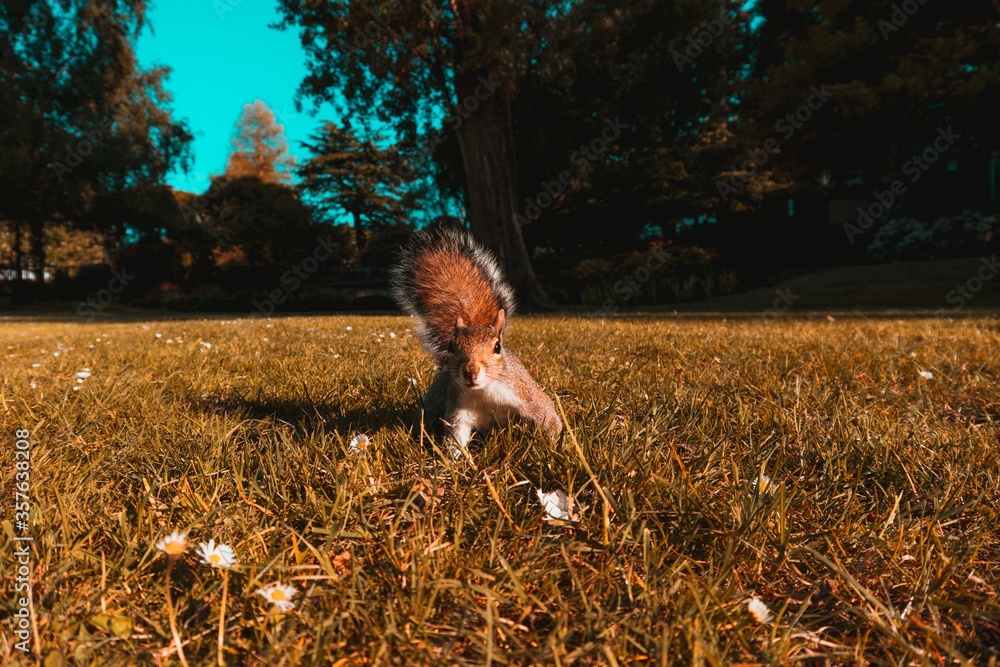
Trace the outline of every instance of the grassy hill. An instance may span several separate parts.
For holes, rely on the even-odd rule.
[[[849,266],[811,273],[780,281],[776,285],[686,305],[680,310],[743,311],[761,311],[773,307],[775,300],[793,309],[829,309],[920,308],[952,314],[960,310],[1000,307],[1000,273],[990,270],[994,265],[992,258],[981,258]],[[984,276],[992,273],[993,277],[979,282],[980,270]],[[964,287],[968,296],[962,296],[959,287]]]

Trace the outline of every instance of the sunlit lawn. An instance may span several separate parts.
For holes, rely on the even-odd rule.
[[[199,319],[116,323],[0,322],[0,417],[5,445],[4,498],[12,497],[14,430],[32,431],[32,594],[43,653],[61,651],[71,664],[177,663],[164,593],[168,558],[153,545],[174,528],[189,532],[188,551],[171,568],[178,630],[189,664],[214,664],[224,576],[193,553],[197,543],[211,538],[233,546],[239,565],[229,572],[223,653],[229,664],[734,664],[893,664],[995,663],[1000,655],[1000,444],[1000,319],[988,313],[955,320],[904,316],[827,319],[825,315],[783,319],[748,317],[514,318],[508,341],[565,411],[567,435],[556,447],[524,428],[503,429],[472,450],[474,462],[455,460],[420,436],[415,407],[435,372],[401,317],[331,316],[251,320]],[[579,523],[546,521],[537,490],[566,490],[579,501]],[[278,615],[254,591],[277,580],[298,587],[293,611]],[[14,583],[4,574],[1,663],[13,656]],[[5,503],[2,568],[14,571],[12,509]],[[754,596],[767,604],[775,619],[762,625],[747,610]],[[369,449],[356,454],[348,444],[358,433],[371,436]]]

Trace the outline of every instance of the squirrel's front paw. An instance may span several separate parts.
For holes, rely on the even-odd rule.
[[[463,459],[463,458],[474,464],[474,462],[467,448],[467,447],[462,446],[453,441],[448,441],[448,453],[453,460],[456,461]]]

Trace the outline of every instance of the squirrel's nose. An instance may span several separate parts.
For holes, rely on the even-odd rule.
[[[465,377],[466,382],[470,385],[474,383],[479,373],[479,368],[475,365],[470,363],[465,366],[463,370]]]

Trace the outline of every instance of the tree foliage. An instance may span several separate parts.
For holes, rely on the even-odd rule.
[[[356,137],[349,126],[342,128],[331,122],[326,122],[304,147],[313,154],[299,171],[301,178],[300,188],[307,194],[320,213],[335,218],[344,215],[349,215],[354,225],[356,247],[363,252],[366,242],[366,231],[405,221],[410,198],[403,192],[404,180],[401,159],[396,149],[382,149],[373,140],[362,140]]]
[[[754,11],[761,24],[753,36],[754,65],[745,93],[745,127],[770,129],[779,118],[803,104],[811,87],[823,85],[833,94],[829,110],[811,119],[793,139],[784,145],[778,162],[800,182],[825,175],[836,186],[858,177],[877,184],[887,172],[933,142],[939,128],[951,126],[966,139],[965,145],[973,149],[1000,146],[1000,128],[987,111],[1000,105],[1000,4],[993,0],[970,0],[959,3],[946,3],[888,0],[821,0],[810,4],[789,0],[759,0]]]
[[[320,222],[352,221],[354,240],[341,249],[361,264],[381,266],[414,221],[454,218],[495,251],[526,306],[551,306],[546,288],[571,297],[582,267],[605,267],[601,280],[613,286],[620,262],[657,240],[714,249],[730,263],[735,254],[760,271],[853,256],[835,248],[829,214],[899,179],[913,155],[923,151],[946,129],[961,141],[920,187],[897,197],[889,215],[944,216],[990,199],[986,192],[967,207],[965,194],[998,183],[982,171],[1000,146],[1000,128],[987,111],[1000,105],[1000,1],[976,0],[955,4],[892,0],[631,0],[627,3],[591,0],[280,0],[281,27],[298,31],[308,60],[299,100],[332,105],[340,120],[324,124],[303,146],[312,155],[297,166],[275,114],[260,99],[243,107],[226,170],[201,197],[165,186],[166,174],[187,164],[190,132],[171,116],[164,69],[142,70],[136,62],[133,45],[145,21],[145,3],[126,0],[11,0],[0,6],[0,219],[4,225],[0,250],[20,268],[45,268],[46,241],[73,227],[103,235],[105,257],[140,262],[187,284],[216,279],[223,265],[268,277],[309,251]],[[953,184],[943,198],[933,179]]]
[[[525,236],[536,245],[572,252],[599,244],[606,254],[632,247],[643,230],[669,227],[669,223],[684,217],[695,218],[712,210],[716,200],[714,177],[725,166],[734,138],[728,123],[733,112],[730,96],[750,56],[746,48],[748,17],[737,2],[639,0],[622,7],[617,3],[583,0],[562,19],[557,39],[546,46],[552,53],[548,69],[532,71],[514,108],[521,193],[518,209],[526,219],[534,201],[540,214],[525,227]],[[568,172],[568,184],[560,189],[558,176]],[[542,207],[548,196],[555,189],[550,206]]]
[[[426,144],[424,132],[442,112],[448,119],[448,128],[461,150],[468,213],[473,233],[496,252],[517,290],[530,302],[543,306],[550,303],[535,276],[519,227],[514,222],[517,182],[512,107],[530,69],[549,66],[545,44],[553,38],[552,14],[562,11],[567,3],[554,0],[458,0],[408,3],[397,0],[281,0],[285,27],[298,27],[311,69],[300,90],[305,96],[341,107],[342,115],[387,125],[419,152]]]
[[[144,24],[145,2],[120,0],[22,0],[0,4],[0,116],[5,120],[0,126],[0,218],[14,225],[18,234],[24,225],[32,238],[36,266],[44,265],[43,229],[46,224],[60,220],[79,222],[98,195],[128,197],[133,190],[160,181],[174,166],[185,163],[190,135],[185,125],[172,119],[168,106],[170,99],[163,86],[166,69],[141,70],[136,60],[132,44]]]
[[[258,99],[254,103],[245,105],[236,126],[236,132],[232,141],[234,149],[229,157],[225,172],[227,178],[232,179],[247,177],[253,177],[265,183],[279,183],[286,184],[290,182],[291,171],[295,166],[295,160],[289,153],[289,145],[282,125],[277,122],[274,112],[262,101]]]
[[[206,224],[212,225],[218,230],[222,248],[239,251],[251,268],[279,267],[287,266],[298,261],[314,243],[317,231],[310,208],[301,201],[297,192],[288,186],[266,182],[252,176],[231,179],[217,177],[214,186],[217,192],[206,209]]]

